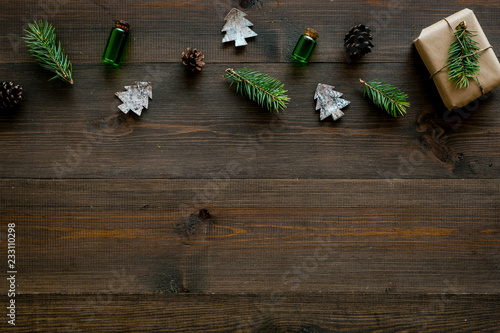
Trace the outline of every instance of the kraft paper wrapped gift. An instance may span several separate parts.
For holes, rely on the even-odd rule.
[[[445,106],[449,109],[459,108],[465,106],[485,94],[499,86],[500,86],[500,64],[479,23],[472,10],[468,9],[464,9],[422,30],[420,36],[414,40],[415,46],[430,74],[434,74],[433,79]],[[456,88],[448,79],[448,70],[446,67],[440,71],[440,69],[447,65],[448,50],[455,37],[453,35],[454,29],[464,20],[469,31],[475,31],[477,35],[474,39],[478,42],[481,50],[479,63],[480,70],[477,76],[479,84],[473,80],[469,80],[469,87],[462,89]]]

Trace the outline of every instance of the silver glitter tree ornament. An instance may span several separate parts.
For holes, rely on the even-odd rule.
[[[314,97],[317,101],[316,110],[320,110],[320,120],[324,120],[326,118],[331,115],[334,121],[342,117],[345,114],[339,109],[341,109],[350,104],[350,102],[340,97],[344,94],[334,90],[334,86],[319,83],[316,90]]]
[[[143,108],[148,108],[148,104],[149,100],[148,98],[152,98],[152,87],[150,82],[134,82],[137,84],[130,86],[125,86],[126,91],[120,92],[116,92],[115,95],[124,103],[118,106],[118,107],[122,112],[126,114],[131,111],[140,116],[142,112]]]
[[[225,18],[226,23],[221,31],[226,33],[222,41],[223,43],[228,42],[235,41],[235,47],[238,47],[247,45],[245,38],[256,37],[258,34],[249,28],[254,25],[250,21],[245,18],[246,15],[247,14],[235,8],[233,8],[227,15]]]

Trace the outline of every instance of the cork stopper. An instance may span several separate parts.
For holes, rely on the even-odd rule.
[[[305,35],[310,37],[314,39],[315,41],[319,36],[318,32],[310,28],[306,28],[308,29],[305,29]]]
[[[121,20],[115,20],[115,27],[121,29],[125,31],[128,31],[130,27],[130,24],[128,22]]]

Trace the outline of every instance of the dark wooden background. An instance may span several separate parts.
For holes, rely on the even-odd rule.
[[[3,0],[0,12],[0,81],[11,80],[24,86],[24,102],[16,112],[0,114],[1,269],[5,277],[7,224],[16,223],[17,249],[17,326],[10,327],[2,311],[1,331],[42,332],[168,331],[173,332],[337,332],[500,331],[500,89],[457,113],[447,113],[412,43],[421,29],[465,7],[473,8],[493,48],[500,51],[500,6],[498,0],[431,1],[375,0],[361,1],[169,0]],[[28,22],[49,19],[74,66],[74,87],[59,81],[46,82],[52,75],[40,68],[29,56],[20,38]],[[247,66],[284,81],[292,101],[282,114],[271,114],[240,96],[221,78],[225,69]],[[411,107],[405,117],[393,119],[364,100],[358,78],[384,80],[401,87],[410,97]],[[125,19],[133,25],[126,60],[118,70],[107,67],[99,60],[113,19]],[[135,82],[149,80],[153,85],[153,101],[141,117],[120,115],[114,93]],[[233,6],[244,10],[259,35],[242,48],[222,44],[224,17]],[[317,83],[333,84],[350,102],[341,121],[320,121],[313,97]],[[346,63],[342,37],[351,27],[364,22],[373,28],[375,51],[356,63]],[[301,32],[308,27],[319,31],[319,44],[309,66],[292,64],[290,53]],[[204,53],[207,64],[199,75],[189,75],[179,60],[185,47],[196,47]],[[8,284],[3,280],[1,309],[6,312]]]

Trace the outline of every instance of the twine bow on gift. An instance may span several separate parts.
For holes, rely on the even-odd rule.
[[[471,53],[466,54],[455,59],[451,61],[450,61],[441,68],[433,73],[430,77],[431,80],[433,77],[451,64],[464,58],[473,56],[477,54],[481,53],[493,47],[490,45],[486,47]],[[475,80],[477,82],[483,96],[485,94],[484,89],[477,76],[476,75]],[[453,35],[455,31],[449,21],[445,18],[444,19],[450,28],[452,32]],[[463,49],[465,48],[460,39],[455,36]],[[462,25],[466,26],[466,22],[462,21],[458,26]]]

